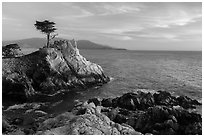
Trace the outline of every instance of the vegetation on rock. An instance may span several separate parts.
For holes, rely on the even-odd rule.
[[[43,20],[45,21],[40,22],[42,21],[35,21],[37,22],[33,25],[35,26],[37,30],[39,30],[43,33],[47,35],[47,48],[48,48],[50,43],[48,42],[50,42],[50,38],[53,39],[57,34],[51,36],[51,34],[55,32],[56,30],[55,25],[54,27],[55,23],[47,20]]]
[[[83,56],[81,56],[78,49],[77,50],[77,45],[76,41],[72,40],[73,41],[64,41],[54,42],[53,48],[43,48],[37,51],[27,55],[17,58],[7,58],[2,60],[2,65],[3,67],[2,72],[3,90],[3,94],[9,95],[13,95],[31,97],[35,95],[51,95],[56,94],[57,91],[63,89],[67,89],[67,90],[75,88],[86,88],[92,86],[100,85],[109,81],[109,77],[105,76],[101,66],[86,60]]]
[[[22,54],[20,46],[17,44],[8,44],[10,45],[3,46],[2,49],[2,57],[16,57],[24,55]]]

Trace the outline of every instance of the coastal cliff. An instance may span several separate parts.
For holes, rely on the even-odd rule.
[[[68,90],[78,88],[87,88],[87,87],[100,85],[108,82],[110,77],[105,76],[101,66],[86,60],[83,56],[81,56],[77,47],[77,43],[73,40],[69,41],[64,41],[57,41],[49,48],[42,48],[37,51],[27,55],[19,57],[11,58],[2,58],[2,76],[3,94],[8,95],[23,96],[27,98],[32,97],[36,95],[54,95],[58,91],[64,89]]]

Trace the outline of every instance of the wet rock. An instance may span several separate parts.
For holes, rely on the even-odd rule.
[[[101,102],[102,106],[107,107],[112,107],[112,100],[114,99],[110,98],[106,98],[108,99],[103,99]]]
[[[157,135],[159,134],[159,131],[155,130],[152,130],[152,134]]]
[[[79,134],[77,135],[84,134],[103,134],[101,133],[107,134],[111,134],[111,130],[109,129],[108,128],[108,127],[111,128],[108,126],[110,121],[105,118],[103,118],[103,120],[99,117],[95,116],[97,115],[91,114],[84,114],[86,115],[82,115],[78,117],[72,121],[71,120],[70,126],[72,130],[71,129],[70,134]],[[88,127],[85,125],[89,125]]]
[[[156,106],[148,109],[145,113],[141,115],[137,121],[135,128],[138,131],[145,133],[147,132],[155,134],[185,134],[184,128],[185,130],[189,124],[191,125],[192,123],[197,122],[203,121],[202,120],[200,115],[194,113],[190,113],[187,111],[183,109],[177,109],[171,108],[164,106]],[[158,133],[156,132],[157,130],[158,132]],[[182,127],[181,129],[179,128]]]
[[[47,105],[44,103],[37,103],[33,102],[35,103],[29,103],[17,104],[10,106],[5,110],[3,111],[7,112],[11,111],[9,112],[17,110],[21,111],[25,111],[26,112],[27,110],[27,113],[29,109],[30,112],[34,110],[39,109],[44,105]]]
[[[36,135],[67,135],[67,126],[63,126],[55,128],[49,130],[43,131],[37,131]]]
[[[118,108],[113,108],[115,109],[111,109],[108,113],[108,117],[111,119],[109,120],[115,120],[116,117],[119,112]]]
[[[96,112],[96,108],[95,110],[96,107],[94,103],[90,103],[85,106],[86,108],[86,112],[85,113],[91,114],[95,114]]]
[[[136,107],[133,99],[136,98],[136,95],[131,93],[128,93],[124,95],[118,99],[117,105],[122,108],[126,108],[132,110],[134,110]]]
[[[33,120],[35,119],[37,120],[41,118],[42,117],[47,115],[47,113],[42,111],[41,109],[45,109],[47,108],[47,104],[45,103],[22,103],[24,104],[13,105],[9,107],[5,110],[3,110],[3,114],[7,115],[6,116],[11,118],[13,123],[13,124],[17,125],[22,124],[22,121],[26,122],[26,120],[29,124],[28,120],[29,122],[32,118]]]
[[[119,114],[117,114],[114,120],[115,122],[120,124],[128,122],[127,121],[127,117],[123,115]]]
[[[161,123],[156,123],[153,125],[153,129],[157,130],[161,130],[165,128],[164,127],[163,125],[165,124]]]
[[[100,99],[96,98],[91,98],[93,99],[89,99],[88,102],[88,103],[92,102],[96,105],[94,106],[101,106],[101,102]]]
[[[176,118],[174,117],[176,116],[170,115],[169,114],[169,119],[173,120],[173,122],[177,123],[178,122]]]
[[[196,108],[195,105],[201,105],[201,103],[200,103],[196,100],[194,100],[186,96],[181,96],[177,97],[178,102],[181,107],[182,105],[182,107],[187,109],[190,108]]]
[[[122,126],[122,130],[120,132],[121,135],[142,135],[142,133],[134,130],[132,127],[126,124],[121,124]]]
[[[137,120],[133,117],[128,118],[130,117],[128,117],[127,122],[127,124],[131,126],[131,127],[135,127],[136,121]]]
[[[46,114],[49,114],[41,110],[37,110],[34,112],[37,116],[41,117],[42,116],[48,115]]]
[[[154,106],[154,98],[152,94],[150,93],[146,93],[148,94],[141,92],[137,92],[139,93],[129,93],[125,94],[119,98],[118,99],[117,104],[119,107],[128,109],[133,110],[138,109],[143,110],[148,108],[149,107]]]
[[[34,124],[35,124],[35,121],[36,123],[34,116],[33,118],[31,114],[30,117],[28,114],[25,118],[24,116],[23,123],[23,125],[26,126],[30,126]]]
[[[56,120],[57,119],[56,117],[45,121],[40,129],[41,129],[41,132],[38,131],[37,134],[62,134],[81,135],[110,135],[114,134],[118,135],[123,134],[142,134],[138,132],[137,132],[131,127],[128,125],[123,125],[117,124],[110,120],[108,117],[101,113],[101,107],[99,106],[96,107],[94,103],[89,103],[81,106],[82,107],[86,109],[85,114],[81,115],[78,115],[70,119],[64,119],[63,117],[63,123],[59,124],[60,119]],[[74,109],[77,110],[81,110],[79,109]]]
[[[4,109],[2,112],[9,121],[10,128],[9,128],[8,132],[3,133],[6,134],[34,134],[36,131],[36,127],[37,127],[39,122],[41,122],[45,120],[44,118],[47,114],[39,110],[42,109],[46,103],[24,103],[22,104],[16,104]]]
[[[184,132],[186,135],[201,135],[202,133],[202,123],[200,122],[195,122],[195,123],[187,125]]]
[[[12,122],[12,124],[16,125],[20,125],[24,123],[22,122],[25,121],[21,118],[15,118]]]
[[[8,133],[8,135],[25,135],[24,131],[23,131],[20,129],[16,129],[13,131]]]
[[[187,125],[191,123],[198,122],[202,121],[201,115],[193,112],[188,112],[187,110],[183,109],[174,109],[177,111],[175,111],[176,113],[174,115],[178,121],[179,124],[182,125]]]
[[[112,107],[116,108],[118,105],[118,101],[119,97],[115,97],[117,98],[112,99]]]
[[[107,117],[103,115],[99,115],[97,116],[93,114],[86,114],[84,115],[80,115],[73,119],[65,126],[60,127],[45,131],[46,132],[41,132],[41,134],[55,134],[59,135],[61,134],[81,135],[109,135],[114,134],[118,135],[123,134],[135,134],[138,132],[135,132],[133,128],[126,126],[121,126],[119,129],[121,130],[116,129],[119,127],[114,125],[115,124],[110,125],[110,121]]]
[[[161,134],[168,135],[175,135],[177,133],[171,128],[167,129],[165,131],[161,132]]]
[[[43,130],[50,129],[57,126],[58,122],[57,119],[53,118],[51,118],[46,120],[40,125],[39,130]]]
[[[88,105],[87,101],[83,103],[80,103],[74,107],[71,111],[74,115],[81,115],[85,114],[87,109],[86,109],[85,105],[86,107]]]
[[[30,128],[26,128],[22,131],[27,135],[31,135],[35,134],[36,131],[34,129]]]
[[[79,102],[71,111],[56,115],[50,115],[43,111],[43,105],[35,103],[16,105],[9,107],[2,112],[7,115],[14,114],[14,112],[18,112],[20,114],[25,114],[25,117],[17,117],[21,115],[16,115],[15,118],[19,118],[23,120],[22,122],[15,122],[16,129],[11,128],[15,124],[11,125],[6,121],[2,121],[4,125],[4,134],[36,134],[63,135],[67,134],[88,135],[96,134],[103,135],[111,135],[132,134],[136,135],[145,134],[168,135],[202,134],[202,119],[201,115],[190,111],[178,104],[182,103],[177,100],[183,100],[182,97],[175,97],[165,92],[147,93],[127,93],[120,97],[104,99],[101,100],[97,98],[90,99],[84,102]],[[192,103],[197,104],[186,97],[186,103]],[[23,125],[25,128],[19,127]]]
[[[11,126],[8,121],[3,115],[2,118],[2,131],[3,133],[10,130]]]
[[[76,116],[72,113],[70,112],[66,112],[64,113],[59,115],[53,118],[50,118],[44,121],[40,126],[38,130],[46,130],[58,127],[65,125],[68,121],[74,118]]]
[[[151,133],[147,133],[144,135],[154,135]]]
[[[158,105],[172,106],[177,105],[176,97],[172,96],[169,92],[163,91],[158,91],[158,93],[154,93],[153,97],[154,96],[155,103]]]
[[[158,91],[157,93],[153,93],[155,94],[153,95],[155,100],[155,103],[158,105],[173,106],[177,106],[177,105],[181,106],[186,109],[191,108],[197,108],[194,106],[198,105],[201,105],[201,103],[200,103],[196,100],[194,100],[186,96],[182,96],[176,97],[172,96],[169,92],[163,91]]]
[[[174,123],[173,122],[172,120],[166,120],[164,123],[165,126],[168,127],[172,128]]]

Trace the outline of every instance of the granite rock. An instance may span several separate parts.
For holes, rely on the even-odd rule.
[[[28,98],[29,97],[33,97],[36,95],[40,96],[47,95],[53,95],[58,94],[55,92],[65,88],[67,90],[75,88],[87,88],[91,86],[104,84],[109,81],[109,77],[105,76],[101,66],[86,60],[83,56],[81,56],[78,49],[77,50],[77,45],[76,41],[73,40],[69,41],[62,41],[58,43],[61,43],[50,48],[42,48],[37,51],[30,54],[19,57],[11,58],[3,58],[2,63],[2,77],[3,93],[4,95],[22,97]]]

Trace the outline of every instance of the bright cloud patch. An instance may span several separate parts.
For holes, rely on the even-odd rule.
[[[100,2],[92,3],[88,2],[82,3],[28,3],[16,3],[3,3],[2,8],[3,39],[19,39],[31,37],[39,37],[40,34],[34,29],[33,25],[36,20],[41,20],[48,19],[56,22],[59,34],[61,34],[61,37],[70,38],[72,35],[78,39],[87,39],[104,44],[122,47],[124,41],[130,41],[134,43],[140,42],[140,46],[150,40],[152,45],[156,45],[152,48],[163,48],[159,42],[173,43],[172,46],[177,40],[181,44],[186,44],[186,41],[199,43],[196,49],[201,49],[202,23],[202,3],[196,2],[186,3],[143,3],[139,2],[131,3],[125,2],[111,3],[109,2],[105,3]],[[132,49],[136,49],[135,44],[132,44]],[[195,49],[195,45],[191,47]]]

